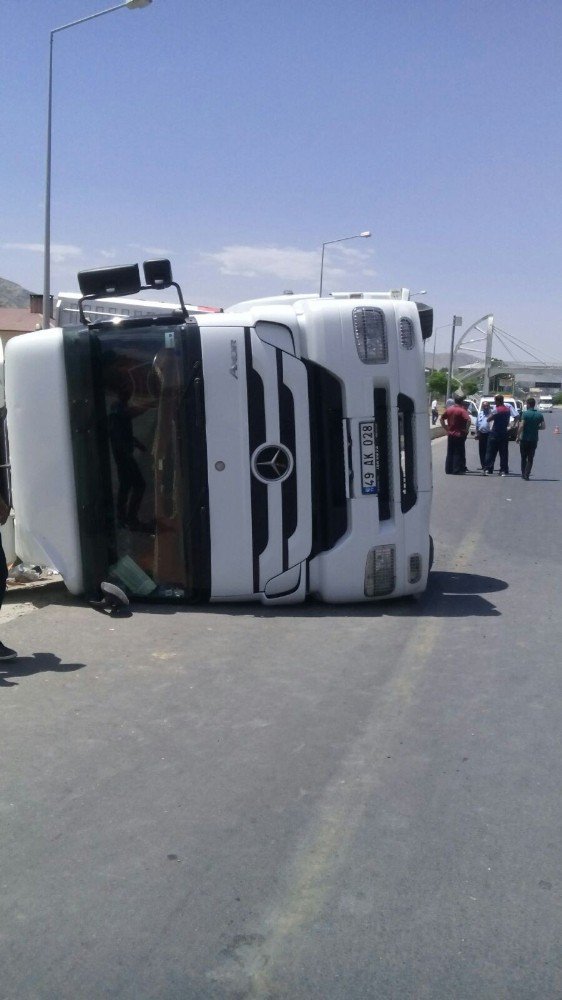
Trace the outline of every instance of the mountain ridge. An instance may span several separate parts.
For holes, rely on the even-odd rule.
[[[455,356],[454,365],[455,371],[458,367],[473,364],[481,359],[475,354],[470,354],[459,351]],[[436,352],[435,357],[435,370],[448,369],[450,356],[449,353],[440,352]],[[425,368],[432,368],[433,355],[426,351],[425,362]]]
[[[18,284],[7,279],[0,277],[0,308],[29,308],[30,292]]]

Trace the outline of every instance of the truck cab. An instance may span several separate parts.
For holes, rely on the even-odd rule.
[[[426,584],[430,558],[429,519],[431,496],[430,444],[423,371],[423,337],[430,334],[429,309],[387,293],[320,298],[309,294],[240,303],[219,314],[190,316],[179,290],[181,308],[164,315],[86,322],[74,326],[33,332],[9,343],[6,359],[6,387],[18,555],[25,560],[57,568],[72,593],[95,595],[105,579],[121,587],[128,596],[151,600],[296,602],[310,594],[329,602],[360,601],[420,592]],[[83,299],[173,285],[168,261],[146,262],[144,287],[136,265],[80,273]]]

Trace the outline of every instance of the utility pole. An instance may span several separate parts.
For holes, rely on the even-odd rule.
[[[50,31],[48,95],[46,174],[45,207],[44,264],[43,299],[43,329],[50,329],[51,311],[50,267],[51,253],[51,169],[52,127],[53,67],[53,40],[56,33],[78,25],[123,8],[138,9],[149,6],[153,0],[124,0],[117,5],[89,15],[56,28]]]
[[[454,315],[453,317],[451,335],[451,341],[449,365],[447,383],[446,398],[450,398],[453,366],[455,329],[457,327],[462,326],[462,317]]]
[[[489,394],[490,376],[490,370],[492,354],[492,345],[494,321],[494,317],[491,314],[487,316],[487,328],[486,341],[483,386],[483,394],[485,395]]]

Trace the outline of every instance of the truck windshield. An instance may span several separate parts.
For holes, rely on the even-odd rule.
[[[106,487],[106,502],[113,525],[109,575],[130,594],[144,598],[194,600],[208,596],[208,539],[206,455],[203,404],[203,379],[198,325],[168,326],[156,324],[101,330],[96,337],[99,415],[105,427],[106,459],[109,483]]]

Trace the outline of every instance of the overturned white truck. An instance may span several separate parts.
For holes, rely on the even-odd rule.
[[[298,602],[311,595],[328,602],[366,601],[424,591],[430,566],[431,457],[423,362],[423,339],[431,335],[432,310],[410,301],[407,292],[284,296],[241,303],[215,315],[190,315],[166,260],[146,262],[142,286],[138,265],[83,272],[78,276],[83,297],[78,326],[37,331],[14,339],[7,346],[5,364],[7,413],[17,554],[25,561],[55,567],[72,593],[96,597],[103,581],[112,581],[130,597],[145,600]],[[166,315],[86,320],[82,306],[92,300],[170,287],[177,287],[181,308]]]

